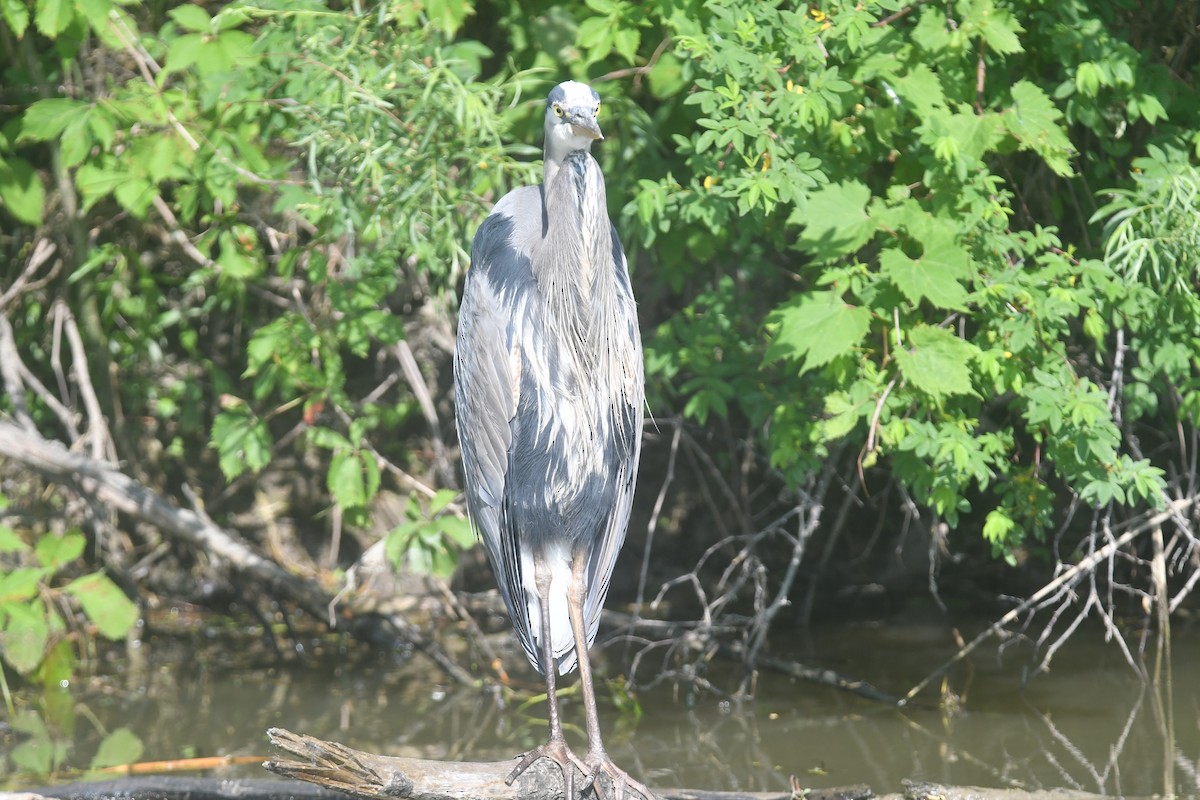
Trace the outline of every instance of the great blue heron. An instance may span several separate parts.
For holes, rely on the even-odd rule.
[[[525,754],[508,777],[509,784],[539,758],[548,757],[561,766],[569,800],[574,800],[574,767],[584,773],[583,792],[602,771],[612,779],[619,800],[627,785],[650,799],[648,790],[613,763],[602,745],[588,653],[598,629],[601,611],[628,522],[640,452],[644,396],[642,348],[626,258],[607,212],[604,178],[589,150],[593,141],[603,138],[597,120],[599,95],[585,84],[569,81],[556,85],[546,99],[543,184],[509,191],[476,231],[459,318],[455,363],[455,409],[464,465],[467,504],[474,527],[484,543],[517,634],[531,663],[546,677],[550,734],[547,743]],[[589,743],[586,757],[577,757],[564,740],[555,690],[555,672],[566,674],[579,666]]]

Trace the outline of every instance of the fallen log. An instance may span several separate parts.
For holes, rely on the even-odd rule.
[[[560,769],[546,758],[536,762],[510,785],[504,782],[514,765],[513,760],[496,762],[451,762],[370,754],[335,743],[273,727],[267,735],[273,745],[302,760],[269,760],[263,766],[275,774],[305,781],[371,800],[382,798],[402,798],[409,800],[561,800],[564,788]],[[797,794],[790,791],[756,793],[679,789],[653,789],[658,800],[797,800]],[[869,787],[862,785],[847,788],[809,790],[800,795],[806,800],[869,800],[875,796]],[[613,788],[603,776],[601,788],[604,797],[613,798]],[[626,797],[635,800],[636,792],[626,791]],[[577,775],[576,785],[582,782],[582,775]]]

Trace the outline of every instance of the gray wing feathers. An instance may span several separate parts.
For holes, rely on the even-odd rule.
[[[465,472],[468,508],[473,527],[487,549],[497,572],[497,582],[524,644],[526,637],[526,614],[521,587],[519,559],[503,532],[506,527],[505,490],[512,439],[511,424],[518,403],[514,391],[520,366],[510,347],[512,310],[492,281],[491,261],[505,257],[505,237],[489,219],[481,226],[473,246],[473,264],[461,302],[454,364],[456,416]]]

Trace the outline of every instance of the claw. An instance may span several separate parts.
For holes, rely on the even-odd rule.
[[[604,798],[605,794],[601,783],[596,781],[599,774],[604,773],[611,781],[613,786],[614,800],[624,800],[626,787],[631,788],[645,800],[657,800],[646,786],[633,778],[625,771],[617,766],[604,751],[591,751],[586,759],[588,768],[585,772],[586,778],[581,792],[592,786],[597,798]]]
[[[548,758],[559,766],[564,779],[566,800],[577,800],[574,786],[576,769],[587,775],[592,775],[591,781],[595,778],[594,769],[577,756],[562,739],[551,738],[547,743],[525,753],[504,781],[511,786],[516,779],[542,757]],[[591,784],[586,780],[580,791],[581,795]]]

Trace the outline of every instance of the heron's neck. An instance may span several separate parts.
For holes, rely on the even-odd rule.
[[[607,307],[607,294],[615,291],[613,267],[611,225],[608,217],[604,181],[598,163],[585,151],[573,151],[562,160],[546,159],[543,193],[545,216],[545,235],[533,261],[535,276],[552,307],[555,318],[582,340],[590,339],[589,331],[596,330],[592,312]]]

